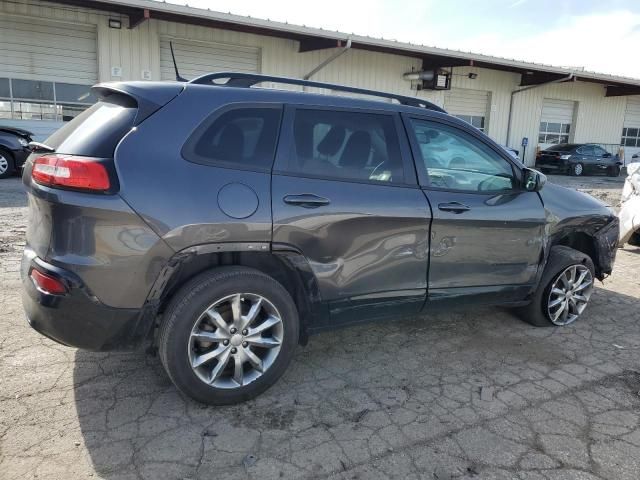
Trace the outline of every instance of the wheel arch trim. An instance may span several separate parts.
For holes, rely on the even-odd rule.
[[[158,275],[148,295],[143,308],[145,313],[142,327],[146,338],[150,338],[159,317],[172,295],[187,281],[203,271],[225,266],[235,265],[253,268],[274,278],[290,293],[299,312],[300,324],[300,344],[307,344],[309,330],[322,321],[328,313],[321,297],[317,280],[305,256],[298,250],[290,246],[263,242],[239,242],[235,243],[214,243],[192,246],[175,253],[166,263]]]

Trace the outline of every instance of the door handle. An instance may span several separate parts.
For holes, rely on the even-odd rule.
[[[461,203],[457,202],[450,202],[448,203],[442,203],[438,204],[439,210],[459,214],[470,210],[470,207]]]
[[[321,206],[330,205],[330,200],[326,198],[313,194],[298,194],[296,195],[287,195],[282,199],[287,204],[296,206],[300,206],[304,208],[316,208]]]

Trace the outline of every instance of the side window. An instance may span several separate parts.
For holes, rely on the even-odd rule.
[[[217,165],[264,170],[270,170],[274,157],[280,121],[281,109],[274,107],[263,107],[261,108],[239,108],[227,111],[221,114],[214,113],[201,124],[193,133],[186,142],[182,152],[185,159],[191,162],[206,165]]]
[[[582,155],[585,155],[590,156],[594,155],[594,150],[592,146],[587,146],[580,147],[580,149],[576,152]]]
[[[606,150],[601,147],[597,146],[595,146],[594,149],[595,155],[601,157],[609,152],[606,151]]]
[[[511,190],[516,187],[511,164],[497,153],[472,136],[456,128],[425,120],[413,119],[411,121],[422,159],[417,161],[417,168],[422,171],[422,177],[427,178],[429,186],[443,189],[476,192],[490,192]]]
[[[294,124],[294,140],[289,158],[289,171],[298,173],[354,180],[378,182],[403,182],[404,178],[402,161],[397,134],[393,119],[391,115],[358,113],[353,112],[298,109],[295,113]]]

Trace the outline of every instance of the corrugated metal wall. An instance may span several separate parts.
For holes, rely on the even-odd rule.
[[[108,29],[108,18],[119,18],[119,15],[29,0],[28,4],[0,2],[0,12],[46,19],[54,19],[96,25],[98,40],[98,74],[101,81],[142,79],[143,70],[151,71],[152,79],[161,79],[160,54],[160,38],[167,36],[180,39],[240,45],[260,48],[260,69],[263,73],[299,77],[307,73],[332,54],[331,50],[298,53],[296,41],[150,19],[132,30],[126,28],[126,18],[122,17],[123,29]],[[603,85],[578,82],[551,85],[526,91],[515,96],[510,145],[519,149],[522,137],[528,137],[530,142],[527,154],[528,164],[533,161],[543,98],[577,101],[577,118],[573,138],[577,142],[619,143],[626,105],[626,97],[605,98]],[[352,49],[314,76],[314,80],[339,83],[423,97],[440,105],[444,103],[443,92],[415,92],[402,77],[403,72],[421,68],[421,60],[414,58]],[[468,67],[454,69],[452,88],[490,91],[487,133],[500,143],[506,143],[511,91],[518,88],[520,76],[512,73]],[[111,78],[111,69],[114,65],[122,68],[122,78]],[[470,71],[478,74],[476,79],[467,78]]]
[[[182,39],[175,39],[163,35],[160,39],[161,80],[175,80],[175,71],[172,58],[171,47],[173,47],[174,56],[180,59],[180,74],[187,78],[194,78],[211,72],[212,66],[217,70],[256,73],[260,72],[260,49],[255,47],[240,46],[231,44],[193,41],[186,41]]]
[[[514,100],[511,133],[511,144],[515,146],[520,144],[522,137],[529,137],[531,147],[537,145],[538,130],[544,98],[576,101],[577,111],[572,140],[578,143],[588,142],[610,144],[619,144],[621,137],[622,125],[627,97],[605,97],[605,90],[603,85],[580,82],[569,82],[549,85],[515,94]],[[529,148],[527,154],[528,164],[534,160],[535,148]]]

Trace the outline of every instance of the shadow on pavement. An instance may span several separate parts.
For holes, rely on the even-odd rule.
[[[527,406],[502,396],[509,386],[543,382],[570,365],[588,370],[595,365],[608,365],[609,375],[619,375],[627,364],[637,364],[640,341],[637,326],[640,317],[637,298],[598,288],[583,320],[564,328],[534,328],[498,308],[440,314],[407,320],[356,326],[312,337],[309,346],[299,349],[289,370],[277,384],[259,398],[240,405],[225,407],[205,407],[179,395],[160,366],[159,359],[140,353],[95,353],[78,351],[75,358],[74,385],[77,412],[86,448],[97,473],[108,478],[248,478],[289,478],[330,474],[367,464],[398,449],[408,448],[465,428],[474,428],[488,418],[496,418]],[[501,401],[481,401],[481,387],[488,386]],[[600,381],[602,388],[624,389],[625,382]],[[586,380],[571,388],[590,389],[592,384]],[[524,448],[538,449],[534,442]]]

